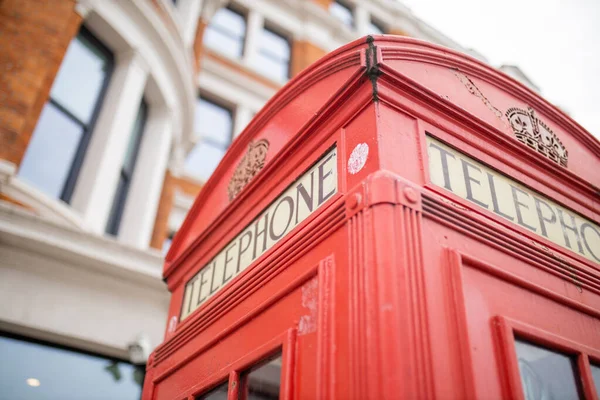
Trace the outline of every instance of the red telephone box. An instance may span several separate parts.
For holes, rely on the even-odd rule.
[[[232,146],[199,195],[165,259],[164,277],[172,294],[165,341],[149,358],[143,399],[365,399],[434,398],[599,399],[600,378],[600,143],[560,110],[508,76],[468,56],[427,43],[393,36],[376,36],[354,41],[324,58],[291,81],[267,104]]]

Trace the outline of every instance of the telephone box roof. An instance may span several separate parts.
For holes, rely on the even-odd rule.
[[[481,127],[506,133],[507,143],[517,142],[515,135],[518,124],[535,124],[535,129],[547,137],[548,144],[556,153],[552,161],[535,151],[530,155],[539,168],[556,168],[557,177],[568,181],[582,193],[595,193],[600,185],[600,174],[590,170],[586,160],[600,159],[600,142],[562,111],[516,80],[496,69],[470,56],[433,44],[401,36],[379,35],[361,38],[342,47],[325,56],[291,80],[269,101],[235,140],[198,196],[176,236],[166,257],[163,274],[167,280],[183,259],[206,239],[212,229],[220,224],[235,210],[244,209],[247,202],[268,180],[276,160],[291,154],[304,140],[315,132],[321,121],[331,117],[358,88],[367,85],[373,88],[369,102],[386,102],[388,94],[382,87],[391,88],[426,104],[464,124],[479,123]],[[600,207],[596,196],[594,209]],[[431,121],[434,116],[423,116]]]

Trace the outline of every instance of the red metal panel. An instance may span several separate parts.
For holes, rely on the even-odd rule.
[[[195,203],[165,262],[164,275],[172,295],[165,341],[151,356],[143,399],[193,398],[220,383],[229,380],[229,399],[236,399],[243,372],[279,347],[283,350],[280,399],[517,398],[523,397],[514,341],[514,333],[576,357],[583,396],[592,400],[598,396],[592,382],[589,359],[600,361],[600,265],[595,259],[596,227],[600,222],[599,178],[600,144],[571,119],[536,94],[500,72],[465,55],[411,39],[384,36],[358,40],[329,55],[285,86],[238,138]],[[326,174],[312,167],[335,147],[337,191],[236,276],[182,320],[180,312],[189,281],[250,224],[272,207],[285,191],[295,187],[297,197],[286,201],[297,205],[301,198],[297,180],[311,171]],[[250,144],[264,139],[269,142],[264,166],[231,202],[226,188]],[[442,153],[432,153],[432,145],[447,148],[456,168],[440,170]],[[531,196],[553,202],[555,209],[536,209]],[[512,189],[512,216],[498,205]],[[562,212],[581,222],[573,230],[561,220]],[[446,183],[445,178],[460,179],[466,194]],[[563,228],[557,237],[544,232],[548,226]],[[503,179],[509,191],[503,194],[493,181]],[[302,191],[312,201],[315,182],[311,174],[310,194]],[[528,225],[522,213],[544,225]],[[484,185],[492,202],[481,201]],[[461,173],[446,177],[447,170]]]

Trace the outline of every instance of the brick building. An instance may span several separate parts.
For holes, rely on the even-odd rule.
[[[77,393],[77,386],[98,390],[99,398],[137,398],[142,371],[134,365],[162,340],[169,295],[161,279],[162,257],[195,197],[232,141],[273,94],[287,81],[323,55],[356,38],[371,33],[393,33],[427,40],[478,56],[414,17],[398,0],[330,0],[2,0],[0,4],[0,351],[10,362],[0,367],[0,391],[15,399],[30,393],[46,393],[47,398],[68,398],[64,388]],[[140,358],[131,343],[142,346]],[[69,369],[69,381],[61,369]]]

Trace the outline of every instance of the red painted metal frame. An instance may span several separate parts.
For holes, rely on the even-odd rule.
[[[513,340],[515,333],[546,346],[577,355],[586,399],[596,399],[588,360],[600,361],[600,265],[586,258],[431,183],[426,135],[447,145],[594,222],[600,222],[600,143],[562,112],[524,86],[481,62],[444,48],[405,38],[379,36],[354,42],[330,54],[288,83],[265,107],[235,141],[192,207],[165,260],[164,277],[172,294],[168,320],[178,321],[186,282],[330,148],[337,146],[338,189],[336,194],[183,321],[168,326],[164,341],[149,358],[143,399],[191,399],[228,379],[230,386],[229,399],[237,399],[240,374],[279,348],[283,348],[282,399],[522,398]],[[570,151],[568,168],[559,165],[517,141],[503,112],[510,108],[531,106]],[[230,203],[226,186],[250,143],[264,138],[269,144],[265,166]],[[354,149],[366,146],[369,150],[362,169],[349,171],[348,162]]]
[[[507,381],[506,390],[506,398],[524,400],[515,348],[515,340],[516,336],[552,350],[576,357],[580,376],[580,383],[586,399],[598,399],[598,393],[596,392],[590,368],[589,358],[600,359],[600,351],[564,338],[549,332],[504,317],[498,316],[493,321],[498,331],[498,344],[503,360],[500,370],[504,372]]]

